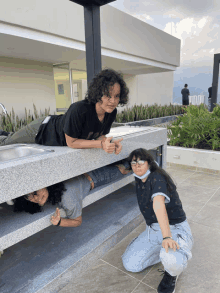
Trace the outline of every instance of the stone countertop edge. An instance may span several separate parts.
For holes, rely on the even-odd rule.
[[[139,132],[129,134],[116,137],[123,137],[123,149],[119,155],[104,153],[107,155],[103,157],[103,150],[99,149],[73,149],[66,147],[59,147],[45,146],[33,144],[33,146],[43,149],[55,150],[55,152],[47,153],[31,157],[8,162],[0,165],[0,203],[2,203],[41,188],[52,185],[56,183],[64,181],[68,179],[118,161],[127,157],[134,149],[142,147],[148,149],[152,149],[160,145],[167,144],[167,129],[162,128],[142,127]]]

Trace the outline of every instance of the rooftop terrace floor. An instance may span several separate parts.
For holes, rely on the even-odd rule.
[[[176,182],[178,191],[191,228],[194,239],[194,246],[192,250],[193,258],[189,261],[187,269],[179,276],[176,288],[175,293],[220,293],[220,250],[218,249],[220,241],[220,176],[211,174],[182,169],[168,166],[167,169]],[[121,257],[130,241],[144,231],[146,225],[143,221],[139,226],[120,242],[110,250],[91,267],[63,288],[56,292],[63,293],[70,293],[74,292],[87,293],[150,293],[157,292],[156,290],[162,278],[161,273],[156,270],[159,268],[164,269],[161,263],[150,267],[139,273],[131,273],[126,271],[123,267]]]

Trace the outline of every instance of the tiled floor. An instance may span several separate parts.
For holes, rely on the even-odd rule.
[[[177,184],[177,188],[193,234],[195,243],[192,251],[193,257],[189,262],[186,270],[179,277],[175,293],[220,293],[220,251],[219,247],[220,241],[220,176],[179,169],[172,167],[168,167],[167,170],[174,179]],[[161,263],[150,267],[139,273],[130,273],[125,270],[122,265],[121,256],[132,239],[140,234],[145,228],[144,222],[94,264],[92,267],[79,277],[71,281],[71,283],[64,287],[59,293],[70,293],[74,292],[87,293],[151,293],[155,292],[162,277],[160,272],[156,270],[163,267]]]

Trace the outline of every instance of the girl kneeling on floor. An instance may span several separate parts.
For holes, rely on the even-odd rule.
[[[133,151],[127,159],[130,163],[135,176],[137,197],[140,210],[145,219],[147,225],[146,230],[133,240],[128,246],[122,257],[123,264],[126,270],[133,272],[139,272],[152,265],[162,262],[164,269],[164,276],[158,288],[158,293],[171,293],[175,292],[175,286],[178,277],[187,266],[187,262],[192,258],[193,237],[175,185],[173,181],[166,171],[157,166],[152,156],[144,149],[140,148]]]

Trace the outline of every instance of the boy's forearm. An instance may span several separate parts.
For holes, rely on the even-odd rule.
[[[172,237],[172,235],[170,229],[168,217],[165,205],[163,202],[160,202],[160,205],[157,204],[159,203],[153,204],[153,208],[157,218],[158,222],[160,226],[163,238],[166,237]]]
[[[103,135],[99,137],[95,140],[103,140],[104,138],[104,140],[108,138],[104,135]]]
[[[59,226],[64,227],[76,227],[80,226],[82,222],[78,220],[72,219],[61,218],[61,222]]]
[[[77,140],[70,144],[68,144],[68,148],[69,147],[76,149],[80,149],[97,148],[102,148],[101,143],[100,141],[94,140],[77,139]]]

